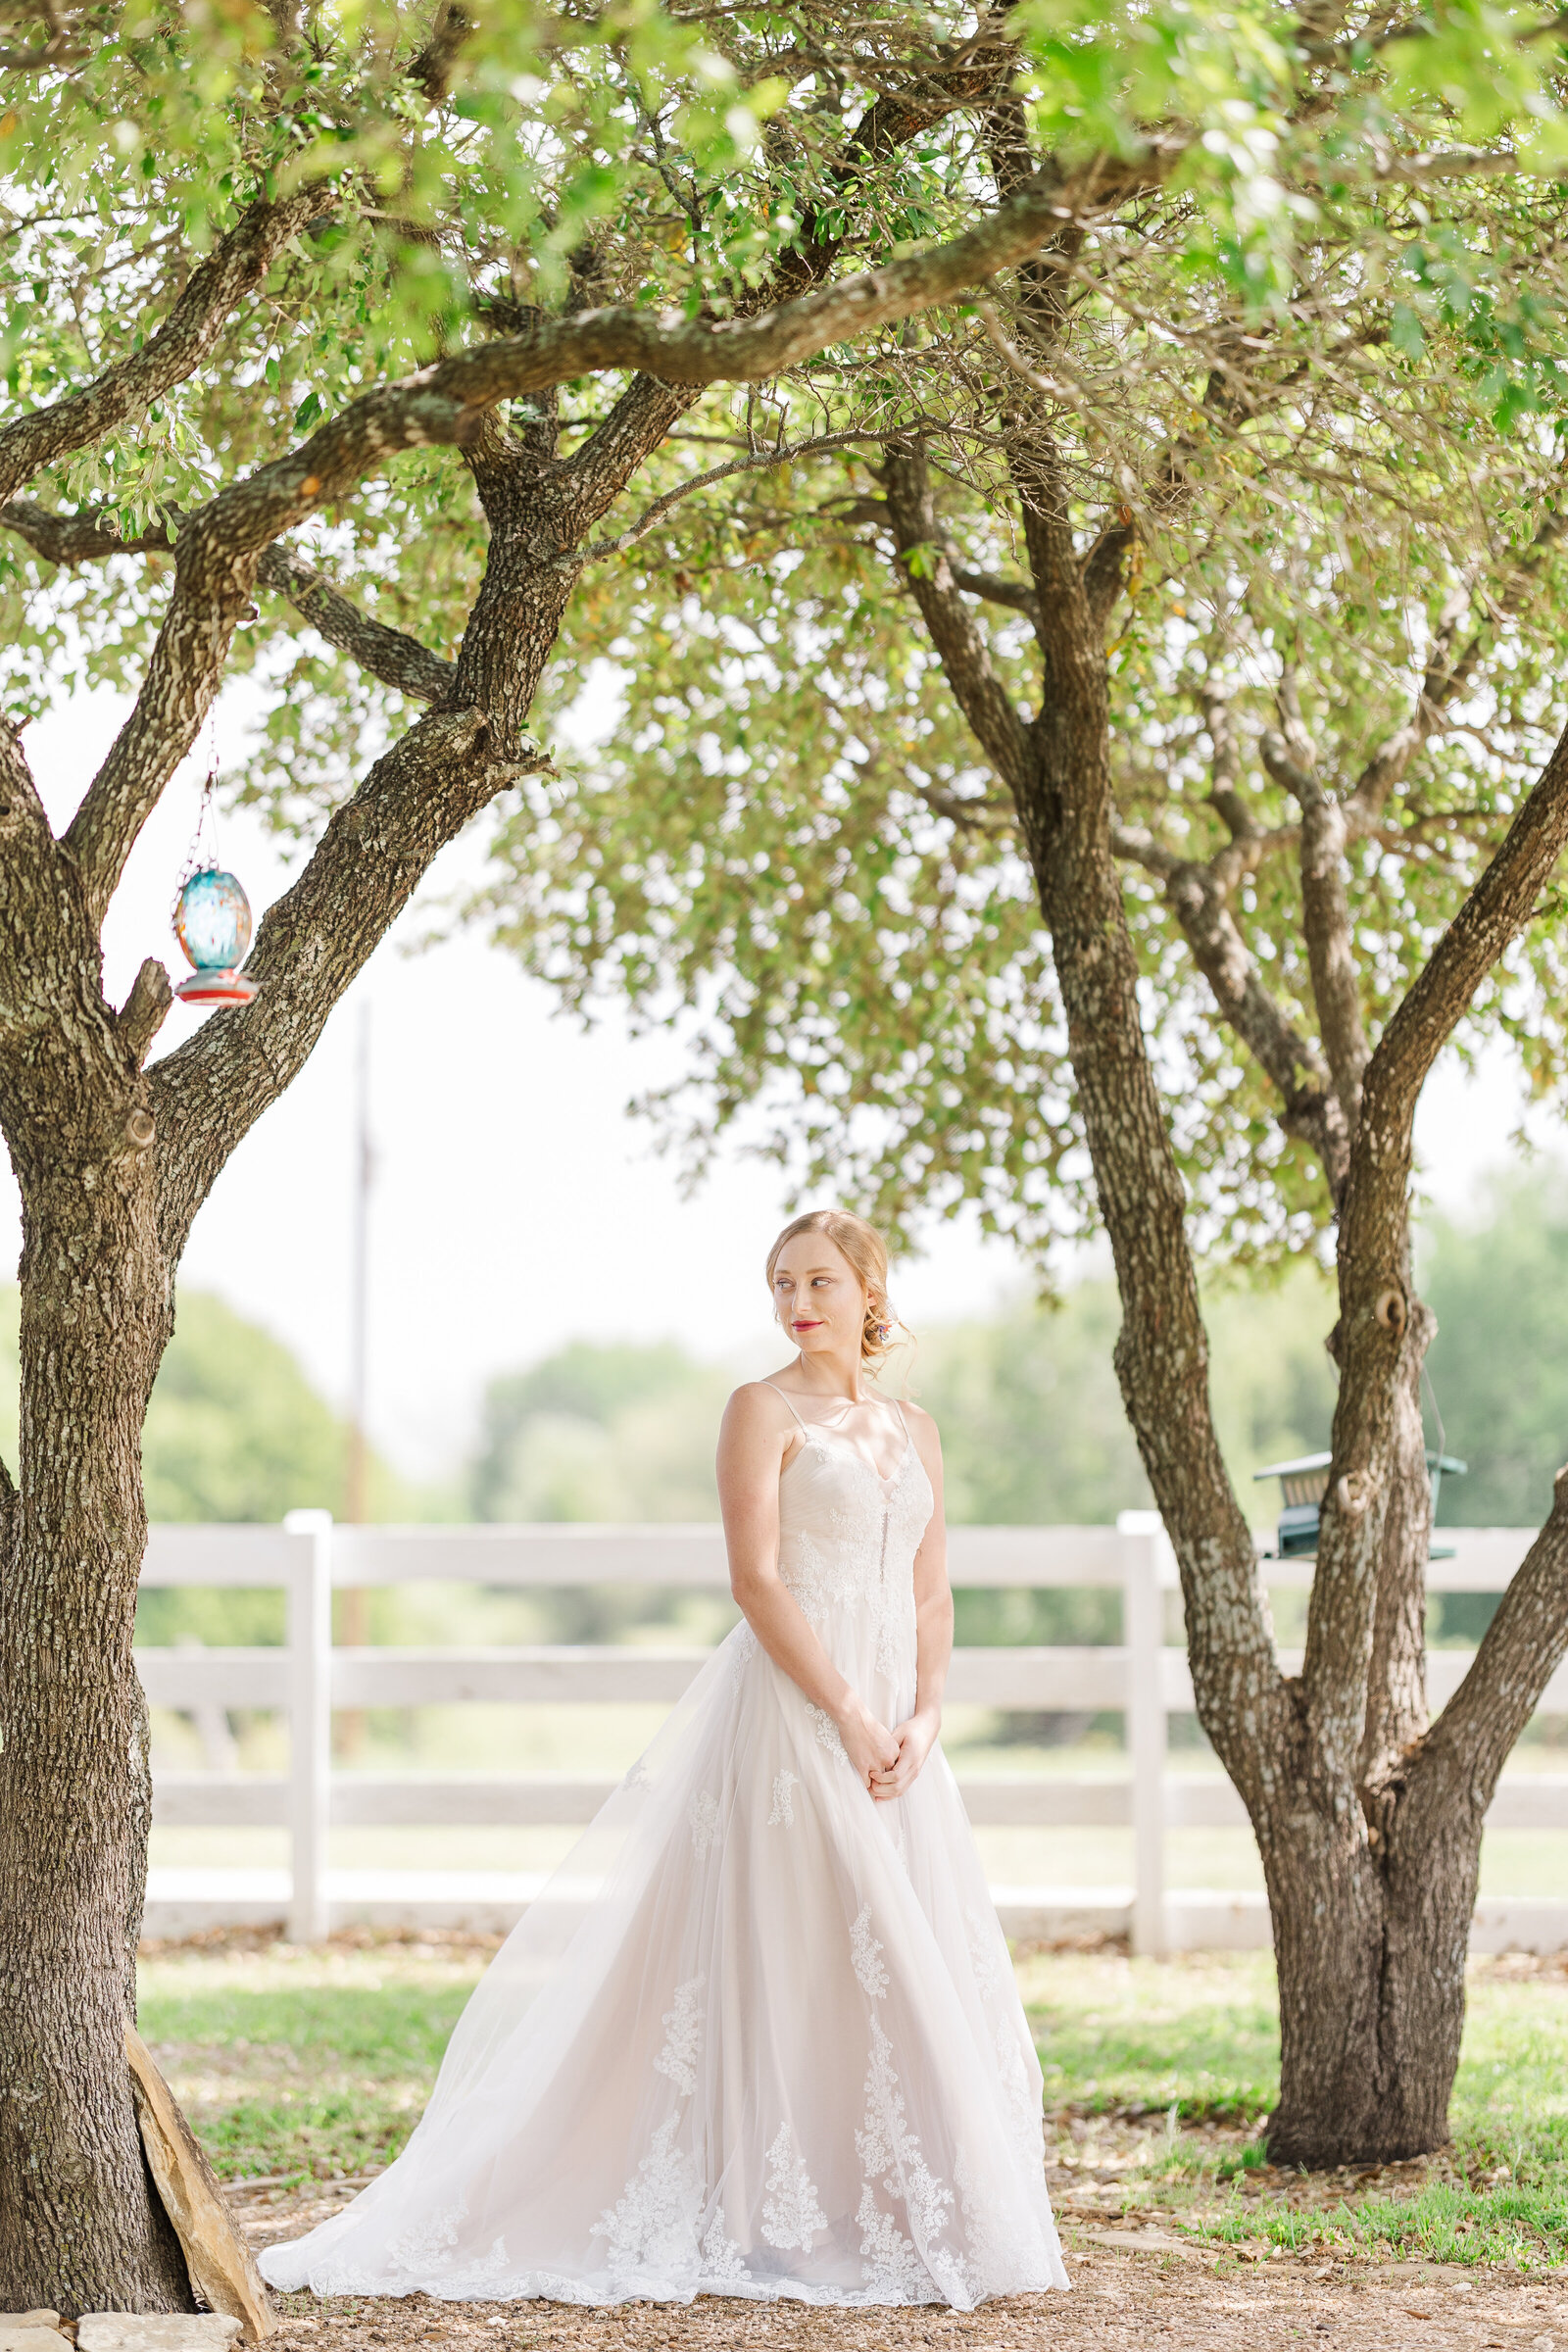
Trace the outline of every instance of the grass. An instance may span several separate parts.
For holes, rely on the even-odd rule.
[[[1059,2162],[1089,2188],[1086,2209],[1116,2218],[1153,2211],[1208,2243],[1554,2268],[1568,2262],[1568,1976],[1507,1961],[1472,1967],[1467,2026],[1451,2109],[1452,2146],[1422,2162],[1306,2177],[1271,2168],[1259,2132],[1278,2086],[1278,2039],[1271,1966],[1265,1956],[1205,1955],[1161,1965],[1100,1954],[1024,1958],[1019,1978],[1046,2068],[1048,2102],[1056,2114]]]
[[[220,2177],[268,2176],[301,2180],[354,2176],[385,2164],[400,2149],[421,2111],[447,2039],[483,1964],[472,1948],[386,1944],[309,1951],[277,1944],[205,1952],[184,1949],[143,1961],[139,2021]]]
[[[1155,2218],[1211,2245],[1258,2253],[1273,2247],[1543,2269],[1568,2264],[1568,1973],[1506,1961],[1475,1964],[1449,2149],[1421,2163],[1309,2178],[1270,2168],[1258,2132],[1277,2089],[1278,2048],[1271,1967],[1263,1955],[1204,1955],[1157,1965],[1107,1951],[1022,1955],[1018,1978],[1045,2065],[1053,2178],[1065,2220]],[[486,1957],[472,1945],[434,1937],[416,1943],[368,1940],[310,1952],[276,1943],[173,1949],[143,1961],[141,2023],[221,2176],[292,2180],[352,2177],[382,2165],[401,2148],[421,2109],[447,2037]]]

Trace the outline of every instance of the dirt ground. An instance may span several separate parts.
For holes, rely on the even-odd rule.
[[[1355,2351],[1568,2352],[1568,2278],[1410,2263],[1324,2263],[1279,2253],[1263,2259],[1201,2252],[1155,2230],[1065,2223],[1062,2229],[1072,2291],[1000,2301],[966,2315],[936,2309],[837,2312],[703,2297],[691,2307],[633,2305],[606,2311],[549,2304],[437,2303],[421,2296],[405,2300],[280,2295],[280,2352],[368,2352],[425,2343],[477,2352],[716,2352],[716,2347],[756,2347],[758,2352],[902,2352],[914,2347],[951,2347],[957,2352],[1031,2352],[1037,2346],[1115,2352],[1156,2344],[1175,2352],[1229,2348],[1256,2352],[1312,2345]],[[340,2207],[341,2197],[236,2207],[257,2248],[300,2233]]]

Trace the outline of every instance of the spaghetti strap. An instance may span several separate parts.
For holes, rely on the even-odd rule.
[[[768,1380],[760,1384],[767,1386],[785,1401],[803,1432],[807,1431],[808,1426],[794,1405],[787,1393]]]

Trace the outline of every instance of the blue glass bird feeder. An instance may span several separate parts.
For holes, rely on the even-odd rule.
[[[191,874],[180,889],[173,914],[173,933],[194,970],[173,991],[183,1002],[200,1006],[236,1005],[252,1000],[258,987],[238,969],[252,937],[252,913],[245,891],[233,874],[210,864]]]

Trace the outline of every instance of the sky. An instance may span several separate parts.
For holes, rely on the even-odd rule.
[[[471,847],[451,849],[338,1008],[306,1071],[239,1147],[196,1220],[181,1272],[183,1286],[212,1290],[289,1344],[319,1390],[341,1405],[348,1390],[357,1053],[362,1019],[369,1020],[370,1121],[377,1161],[370,1219],[368,1417],[373,1442],[407,1477],[449,1471],[471,1444],[484,1381],[536,1361],[568,1339],[678,1339],[693,1354],[759,1371],[784,1352],[772,1336],[761,1263],[787,1209],[780,1172],[729,1155],[692,1198],[626,1102],[679,1074],[678,1047],[665,1035],[637,1040],[612,1015],[589,1032],[554,1011],[554,995],[471,933],[422,950],[436,903],[473,868]],[[170,906],[195,824],[208,755],[205,735],[139,840],[105,926],[106,989],[119,1003],[145,955],[162,956],[177,980],[185,966],[170,930]],[[1482,1176],[1505,1160],[1519,1102],[1514,1072],[1500,1051],[1473,1080],[1445,1065],[1428,1087],[1417,1138],[1436,1204],[1462,1215]],[[898,1269],[894,1298],[914,1329],[990,1312],[1024,1282],[1013,1252],[965,1222],[933,1228],[925,1255]],[[54,824],[65,822],[112,738],[125,705],[105,694],[80,698],[28,730],[27,753]],[[259,820],[242,812],[220,819],[219,848],[260,910],[285,886],[291,870]],[[0,1175],[0,1270],[13,1269],[20,1238],[15,1185]],[[220,707],[216,733],[225,762],[243,751],[244,701],[231,693]],[[169,1052],[204,1015],[176,1005],[154,1051]]]

